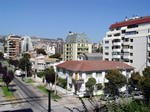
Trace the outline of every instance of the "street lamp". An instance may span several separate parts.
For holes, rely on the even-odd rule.
[[[48,93],[48,112],[51,112],[51,90],[47,89]]]

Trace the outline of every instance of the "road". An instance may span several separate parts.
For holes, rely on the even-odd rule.
[[[48,110],[48,97],[42,94],[41,91],[40,91],[34,86],[30,84],[28,84],[24,82],[19,78],[16,78],[15,77],[14,82],[17,86],[16,85],[17,92],[15,93],[17,93],[20,100],[16,100],[21,104],[19,105],[20,107],[20,109],[24,109],[28,108],[32,109],[33,112],[47,112]],[[51,100],[51,104],[52,112],[66,112],[70,111],[66,108],[63,107],[69,107],[71,109],[75,111],[73,112],[77,112],[78,111],[72,108],[76,108],[75,107],[81,110],[83,110],[83,108],[81,102],[78,98],[71,96],[66,96],[62,97],[63,98],[56,100],[58,101]],[[85,98],[84,100],[88,108],[90,109],[90,104]]]
[[[34,86],[31,84],[23,82],[20,77],[19,79],[18,77],[14,79],[14,85],[17,85],[12,88],[15,90],[14,94],[15,92],[16,99],[13,101],[11,101],[11,106],[10,108],[10,102],[6,102],[2,101],[0,103],[5,103],[5,105],[9,104],[7,107],[9,106],[10,109],[12,106],[13,108],[11,109],[16,110],[22,110],[18,112],[48,112],[48,99],[47,95],[44,94],[40,91]],[[61,97],[63,98],[56,100],[58,101],[51,100],[51,104],[52,112],[72,112],[70,111],[69,110],[69,108],[73,110],[73,112],[79,112],[76,110],[72,108],[77,108],[81,110],[83,110],[82,104],[80,100],[74,96],[69,96],[65,95]],[[93,111],[90,111],[91,105],[87,99],[83,99],[87,108],[88,108],[89,112],[91,112]],[[32,111],[24,111],[21,109],[29,109]],[[126,99],[128,101],[132,99]],[[117,101],[120,102],[121,104],[121,101]],[[68,106],[68,109],[67,108]]]
[[[19,102],[21,103],[20,107],[21,109],[30,108],[34,111],[32,112],[47,112],[47,103],[46,103],[48,98],[42,94],[40,94],[40,92],[32,86],[23,82],[18,78],[16,78],[15,77],[14,82],[17,86],[18,96],[20,100],[20,102],[18,99],[18,103]]]

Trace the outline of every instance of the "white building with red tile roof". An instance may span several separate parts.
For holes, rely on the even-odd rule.
[[[32,67],[33,71],[40,72],[45,70],[45,69],[50,67],[53,66],[55,70],[55,64],[58,63],[59,59],[54,58],[50,58],[46,56],[42,55],[41,55],[37,57],[32,58],[34,57],[32,57],[30,60],[32,64]]]
[[[90,77],[92,77],[96,79],[96,83],[101,83],[103,85],[109,81],[105,78],[105,74],[110,70],[118,69],[122,74],[128,77],[132,76],[131,75],[131,73],[134,69],[133,67],[122,62],[113,61],[95,60],[85,60],[83,61],[67,61],[60,64],[56,65],[57,71],[58,76],[62,78],[67,79],[67,89],[73,92],[75,92],[75,82],[79,82],[80,84],[80,88],[78,85],[78,92],[85,92],[86,89],[85,84]]]

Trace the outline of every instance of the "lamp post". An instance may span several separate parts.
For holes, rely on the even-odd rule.
[[[48,89],[47,92],[48,90],[48,112],[51,112],[51,90]]]

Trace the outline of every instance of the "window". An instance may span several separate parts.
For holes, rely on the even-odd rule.
[[[114,39],[112,42],[112,43],[119,42],[120,42],[120,39]]]
[[[110,60],[107,58],[105,58],[105,60]]]
[[[97,72],[96,75],[96,77],[101,77],[102,79],[102,72]]]
[[[123,30],[121,31],[123,35],[126,31],[124,30]]]
[[[117,27],[116,30],[120,30],[121,28],[122,27]]]
[[[105,46],[106,51],[108,49],[110,48],[107,46]]]
[[[107,52],[105,52],[105,55],[109,55],[109,53]]]
[[[133,60],[130,60],[130,63],[133,63]]]
[[[130,42],[133,42],[133,39],[130,39]]]
[[[128,29],[135,28],[137,28],[139,26],[136,24],[132,25],[127,26]]]
[[[120,52],[112,52],[112,55],[120,55]]]
[[[117,46],[112,46],[112,49],[120,49],[120,46],[116,45]]]
[[[124,42],[129,42],[129,38],[124,38]]]
[[[110,28],[110,31],[114,31],[113,27],[111,30]]]
[[[109,41],[105,41],[105,45],[107,43],[109,43]]]
[[[133,49],[133,46],[130,46],[130,49]]]
[[[131,35],[138,34],[138,32],[136,31],[129,31],[131,32],[126,32],[125,35]]]
[[[87,72],[86,75],[87,79],[88,78],[92,76],[92,73],[91,72]]]
[[[120,36],[120,33],[116,33],[116,34],[113,35],[115,36]]]
[[[133,53],[130,53],[130,56],[133,56]]]
[[[124,59],[124,62],[129,62],[129,59]]]
[[[107,37],[112,37],[112,35],[108,35]]]

